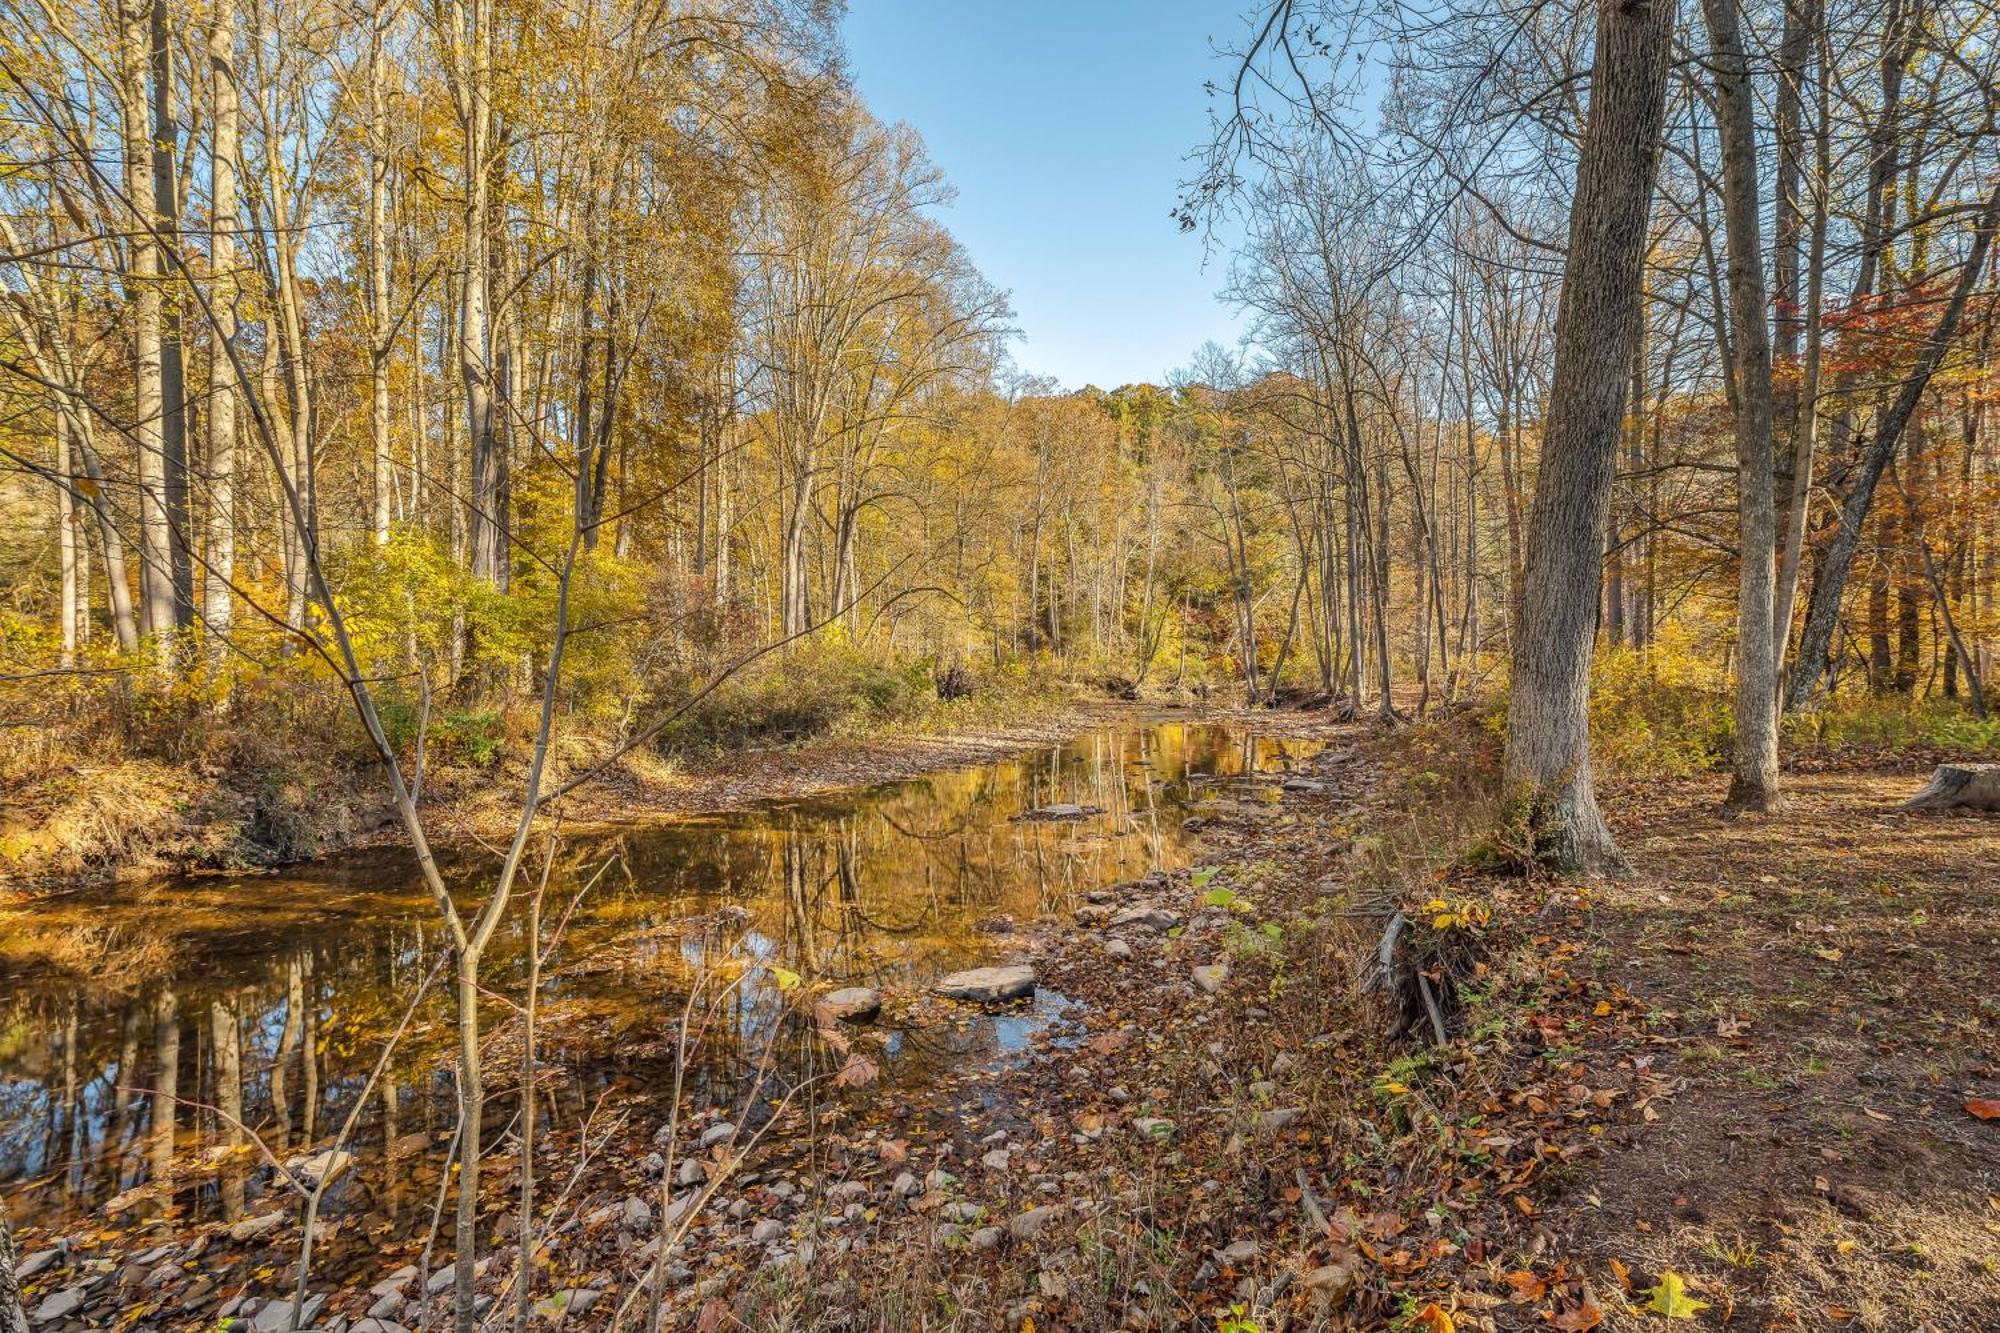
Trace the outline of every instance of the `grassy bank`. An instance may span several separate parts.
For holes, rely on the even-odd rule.
[[[66,879],[185,869],[255,868],[320,856],[390,829],[394,818],[378,760],[344,695],[307,664],[264,673],[226,695],[185,686],[165,687],[144,676],[57,681],[37,691],[11,686],[8,705],[20,722],[0,763],[0,884],[23,889]],[[773,776],[789,791],[814,780],[814,763],[830,764],[821,787],[870,780],[861,766],[871,757],[887,764],[925,739],[990,737],[1002,746],[1066,733],[1078,706],[1094,701],[1062,681],[1013,671],[963,676],[956,697],[944,698],[927,662],[886,668],[835,648],[809,648],[760,662],[690,706],[656,738],[621,758],[595,783],[568,800],[563,814],[573,822],[631,818],[754,797],[742,769],[747,760],[780,749],[814,756]],[[396,685],[381,688],[383,721],[408,773],[421,778],[421,806],[444,830],[479,831],[511,818],[532,746],[538,701],[530,690],[497,684],[478,695],[428,703]],[[662,681],[619,703],[567,710],[558,718],[550,784],[595,767],[622,747],[647,718],[672,711],[696,687]],[[736,779],[727,798],[704,780],[724,771]]]

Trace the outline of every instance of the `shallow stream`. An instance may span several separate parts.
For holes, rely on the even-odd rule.
[[[703,1039],[687,1073],[696,1104],[742,1097],[770,1054],[780,1087],[815,1045],[783,1038],[787,972],[813,986],[877,986],[893,998],[883,1023],[867,1031],[864,1049],[891,1085],[1016,1049],[1067,1002],[1052,993],[950,1025],[898,1025],[895,1004],[944,972],[1004,957],[1008,923],[1071,910],[1090,889],[1187,864],[1194,850],[1183,822],[1212,794],[1244,795],[1233,780],[1287,772],[1319,746],[1221,723],[1167,721],[1106,728],[1013,759],[814,800],[777,803],[563,839],[543,896],[544,973],[539,1024],[543,1095],[557,1114],[581,1124],[604,1091],[668,1088],[681,1013],[698,977],[718,1000],[694,1013]],[[0,1182],[16,1220],[55,1229],[113,1209],[188,1219],[238,1213],[267,1176],[247,1154],[223,1158],[229,1105],[280,1157],[328,1142],[353,1108],[385,1042],[442,953],[438,918],[403,850],[382,847],[260,875],[182,877],[61,894],[0,915]],[[356,1126],[367,1210],[427,1209],[451,1130],[452,1016],[441,987],[422,1000]],[[525,913],[511,910],[486,967],[489,1092],[518,1090],[517,1000],[525,979]],[[449,883],[475,905],[498,865],[490,849],[466,844],[442,855]],[[1102,812],[1058,820],[1022,817],[1064,802]],[[495,1097],[501,1133],[518,1097]],[[737,969],[735,985],[713,984],[718,966]]]

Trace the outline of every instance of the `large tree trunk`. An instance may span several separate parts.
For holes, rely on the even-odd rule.
[[[172,557],[166,486],[161,350],[162,300],[161,261],[156,236],[151,112],[146,80],[150,59],[150,6],[146,0],[126,0],[120,11],[120,95],[123,136],[123,191],[133,216],[126,268],[127,296],[132,304],[132,349],[134,382],[132,439],[136,448],[139,489],[140,629],[156,637],[162,654],[169,653],[173,615]]]
[[[1733,328],[1739,527],[1738,664],[1735,709],[1734,769],[1727,804],[1740,809],[1769,810],[1779,803],[1774,594],[1776,535],[1771,352],[1759,214],[1759,182],[1750,72],[1739,25],[1737,0],[1702,0],[1712,42],[1718,125],[1722,144],[1728,284]]]
[[[1555,341],[1542,460],[1527,533],[1521,625],[1515,639],[1505,761],[1508,787],[1525,798],[1536,857],[1564,869],[1589,871],[1617,866],[1619,856],[1595,799],[1590,760],[1588,725],[1589,679],[1598,600],[1601,534],[1606,521],[1629,374],[1643,311],[1642,267],[1661,136],[1674,7],[1665,0],[1599,0],[1591,107],[1579,159]]]

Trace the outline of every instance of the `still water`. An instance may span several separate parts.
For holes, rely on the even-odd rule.
[[[890,993],[890,1011],[862,1040],[890,1086],[1009,1050],[1066,1002],[1054,995],[964,1024],[899,1024],[897,1002],[943,972],[1004,956],[1006,922],[1070,911],[1089,889],[1186,864],[1194,852],[1182,823],[1194,807],[1235,780],[1287,771],[1318,746],[1222,724],[1171,722],[1113,728],[1005,761],[839,795],[563,839],[543,894],[538,1084],[553,1114],[582,1124],[606,1090],[661,1092],[671,1085],[678,1027],[690,993],[716,997],[694,1007],[701,1042],[685,1073],[692,1104],[727,1106],[760,1071],[778,1088],[823,1054],[806,1035],[787,1038],[786,972],[813,986],[870,985]],[[404,851],[384,847],[258,876],[181,877],[61,895],[0,914],[0,1184],[18,1221],[59,1228],[115,1204],[191,1217],[235,1214],[260,1187],[254,1159],[226,1154],[229,1108],[279,1156],[327,1142],[350,1114],[387,1040],[442,956],[443,932]],[[421,1000],[357,1123],[358,1178],[416,1186],[435,1179],[451,1123],[451,1009],[437,989]],[[526,979],[525,913],[512,911],[488,958],[488,1084],[502,1128],[518,1090],[518,1004]],[[473,906],[490,885],[498,856],[469,844],[442,855],[448,881]],[[1047,822],[1020,816],[1061,802],[1102,809],[1083,818]]]

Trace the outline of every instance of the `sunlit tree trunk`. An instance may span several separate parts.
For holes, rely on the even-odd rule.
[[[1751,82],[1736,0],[1702,0],[1711,40],[1722,153],[1728,284],[1733,333],[1738,494],[1739,571],[1734,756],[1729,806],[1766,811],[1778,803],[1777,675],[1773,617],[1776,543],[1771,342],[1768,328],[1759,203],[1759,181]]]
[[[1593,81],[1572,206],[1541,466],[1529,521],[1520,630],[1516,637],[1505,755],[1506,782],[1523,799],[1537,857],[1568,870],[1614,867],[1620,860],[1594,794],[1588,734],[1589,679],[1598,600],[1601,533],[1605,524],[1629,374],[1642,316],[1642,266],[1663,120],[1674,7],[1663,0],[1599,0]]]

